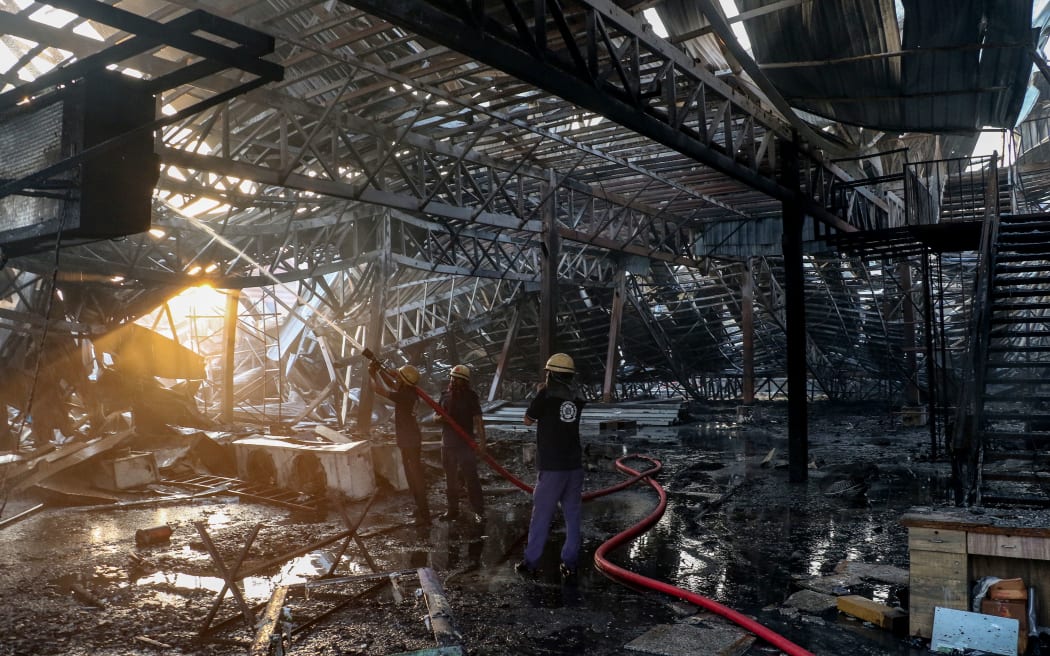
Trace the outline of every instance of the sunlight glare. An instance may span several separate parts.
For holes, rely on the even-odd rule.
[[[224,292],[215,289],[206,283],[201,285],[190,287],[168,300],[167,305],[173,316],[177,322],[191,317],[223,315],[226,296]]]

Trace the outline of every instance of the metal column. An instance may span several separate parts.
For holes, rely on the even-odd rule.
[[[791,482],[805,482],[808,477],[808,447],[806,333],[803,252],[802,248],[805,217],[803,205],[797,199],[790,199],[783,202],[783,230],[782,245],[785,275],[788,392],[789,478]],[[782,183],[795,191],[801,197],[796,144],[784,141],[781,150]]]
[[[380,219],[381,225],[378,230],[378,241],[379,255],[376,262],[372,284],[373,294],[371,306],[371,316],[366,336],[366,346],[374,353],[380,353],[382,346],[382,338],[385,322],[387,285],[390,274],[391,250],[390,223],[389,212],[384,212]],[[374,399],[374,389],[368,380],[368,369],[361,367],[360,401],[357,426],[361,430],[368,430],[371,425],[371,418]]]
[[[741,291],[741,319],[742,341],[742,402],[746,405],[754,404],[755,397],[754,372],[754,352],[753,309],[754,295],[753,258],[749,257],[745,263],[745,273]]]
[[[611,312],[602,399],[605,403],[613,402],[613,393],[616,381],[616,373],[619,362],[618,356],[619,338],[625,297],[626,269],[622,266],[616,273]]]
[[[542,250],[539,331],[539,379],[543,380],[543,367],[546,360],[553,352],[558,300],[558,270],[560,243],[556,222],[554,196],[556,184],[555,174],[553,169],[550,173],[549,186],[545,190],[548,197],[543,207]]]
[[[230,423],[233,419],[234,393],[234,379],[236,338],[240,293],[240,289],[231,289],[226,292],[224,331],[223,376],[221,414],[223,422]]]

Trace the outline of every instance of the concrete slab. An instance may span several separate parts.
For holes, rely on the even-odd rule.
[[[859,579],[882,582],[894,585],[909,586],[909,571],[904,568],[890,565],[874,563],[864,563],[853,561],[842,561],[835,567],[835,572],[846,577],[851,581]]]
[[[799,609],[801,611],[818,615],[827,613],[837,608],[837,598],[833,595],[817,592],[810,590],[801,590],[790,595],[784,603],[785,606]]]
[[[844,575],[829,575],[831,576],[813,577],[795,577],[795,583],[801,588],[828,595],[841,595],[851,593],[850,586],[859,582],[859,578],[854,578]]]
[[[658,625],[624,646],[628,650],[661,656],[739,656],[747,651],[755,640],[754,636],[733,625],[703,622],[685,624]]]
[[[905,587],[909,584],[909,570],[890,565],[857,562],[853,561],[841,561],[836,566],[833,574],[820,577],[794,577],[796,584],[802,588],[825,594],[841,595],[850,594],[853,587],[872,581]]]
[[[404,471],[401,453],[400,449],[394,444],[378,444],[372,443],[372,457],[374,469],[376,476],[384,481],[397,491],[404,491],[408,489],[408,483]]]
[[[302,443],[274,438],[254,437],[237,440],[233,444],[237,462],[238,475],[245,480],[250,481],[269,476],[276,486],[291,490],[314,493],[324,490],[341,492],[351,499],[365,499],[376,490],[370,443],[361,441],[344,444]]]

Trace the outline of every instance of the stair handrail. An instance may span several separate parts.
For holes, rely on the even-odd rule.
[[[985,185],[985,213],[982,227],[975,278],[973,311],[970,318],[970,339],[962,370],[963,383],[957,408],[952,439],[952,466],[956,492],[956,505],[963,505],[963,500],[980,505],[980,488],[984,446],[981,432],[984,425],[984,391],[985,367],[990,340],[992,296],[1000,219],[998,184],[998,154],[993,152]],[[963,489],[962,476],[966,477],[967,489]],[[966,457],[966,462],[959,462],[960,455]]]

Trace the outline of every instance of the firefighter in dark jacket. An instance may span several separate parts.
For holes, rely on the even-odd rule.
[[[566,580],[575,576],[578,565],[578,554],[581,542],[581,515],[583,482],[582,451],[580,440],[580,418],[585,402],[579,397],[574,381],[575,370],[572,358],[565,353],[556,353],[549,358],[545,366],[546,380],[528,407],[523,421],[527,425],[537,425],[537,440],[536,463],[538,474],[533,494],[533,506],[524,558],[515,567],[519,574],[530,576],[535,573],[544,548],[555,512],[560,504],[566,527],[566,538],[561,550],[560,573]]]
[[[446,476],[447,511],[438,517],[448,522],[459,517],[460,483],[465,486],[472,512],[466,516],[475,523],[481,523],[484,518],[484,505],[477,465],[477,459],[471,447],[458,435],[453,427],[446,421],[443,425],[442,446],[442,458]],[[470,385],[470,369],[459,363],[451,369],[448,388],[441,394],[440,405],[471,438],[484,450],[486,438],[479,397]]]
[[[415,502],[415,525],[420,526],[430,525],[430,516],[425,479],[421,458],[421,433],[415,414],[415,408],[418,397],[415,387],[419,382],[420,374],[417,368],[411,365],[405,365],[399,368],[393,382],[388,379],[389,374],[382,369],[378,362],[373,362],[369,369],[376,393],[392,401],[394,405],[396,442],[401,454],[403,468],[409,488]]]

